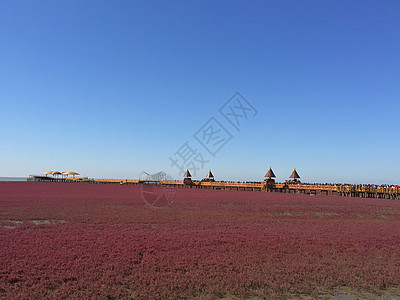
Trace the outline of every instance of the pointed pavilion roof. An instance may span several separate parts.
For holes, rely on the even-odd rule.
[[[184,175],[184,178],[188,178],[192,177],[192,176],[189,171],[188,169],[187,169]]]
[[[213,174],[212,173],[210,169],[206,177],[207,178],[214,178]]]
[[[294,171],[292,173],[289,178],[298,179],[300,178],[299,174],[297,172],[295,168]]]
[[[266,177],[271,178],[276,177],[273,171],[272,170],[271,166],[270,168],[264,177]]]

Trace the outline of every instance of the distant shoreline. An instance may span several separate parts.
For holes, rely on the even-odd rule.
[[[0,177],[0,181],[27,181],[27,177]]]

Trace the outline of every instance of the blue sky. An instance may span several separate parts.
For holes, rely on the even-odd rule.
[[[400,142],[398,129],[400,105],[400,1],[2,1],[0,11],[0,126],[0,176],[24,176],[49,170],[76,171],[89,177],[108,178],[138,178],[140,171],[155,173],[162,170],[175,179],[181,178],[177,167],[171,166],[170,158],[178,158],[177,150],[186,142],[209,162],[196,172],[195,178],[202,179],[211,168],[217,180],[261,180],[269,167],[273,168],[279,182],[287,179],[295,167],[305,182],[400,183]],[[212,116],[233,136],[213,157],[193,136]],[[258,113],[241,119],[239,132],[218,111],[238,90]]]

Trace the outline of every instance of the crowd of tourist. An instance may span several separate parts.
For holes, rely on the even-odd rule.
[[[299,184],[309,186],[313,186],[317,188],[320,187],[336,187],[340,189],[344,189],[354,191],[400,191],[400,186],[398,185],[380,184],[382,185],[374,184],[357,184],[335,183],[305,183],[298,181],[291,180],[287,180],[283,183],[290,185]]]

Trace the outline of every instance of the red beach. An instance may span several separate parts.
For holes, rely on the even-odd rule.
[[[276,193],[202,190],[178,188],[163,206],[151,205],[147,198],[152,193],[157,197],[167,191],[161,187],[146,191],[140,186],[73,183],[0,182],[0,299],[7,299],[165,299],[266,298],[270,299],[312,297],[328,298],[343,293],[380,296],[385,295],[399,295],[400,273],[400,202],[393,200],[281,194]]]

